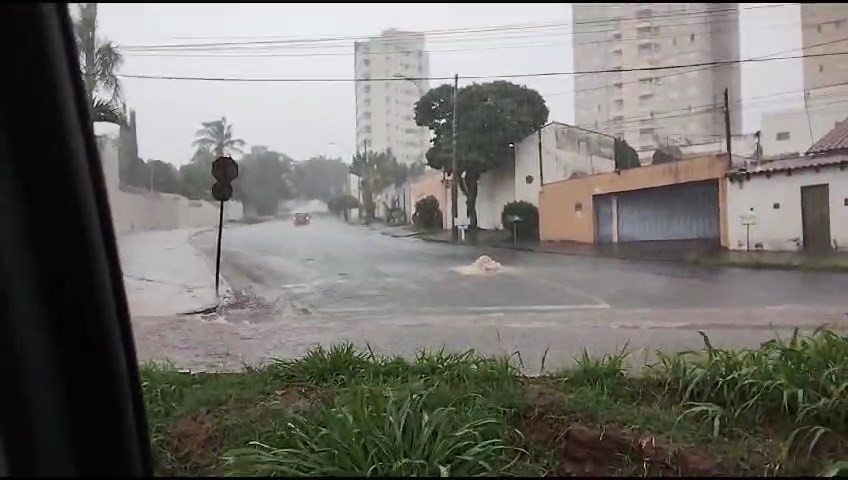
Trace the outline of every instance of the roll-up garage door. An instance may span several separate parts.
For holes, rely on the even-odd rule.
[[[702,239],[718,239],[720,235],[720,226],[717,181],[707,181],[620,193],[617,198],[618,208],[617,222],[619,242],[636,241]]]

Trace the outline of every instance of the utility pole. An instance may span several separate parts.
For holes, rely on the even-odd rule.
[[[732,145],[731,126],[728,89],[725,87],[724,94],[724,113],[725,125],[726,145],[728,156],[728,167],[732,167],[733,163],[732,156]]]
[[[456,220],[458,216],[458,208],[457,204],[458,198],[458,194],[457,190],[459,177],[457,169],[457,114],[458,78],[458,74],[455,74],[455,80],[452,95],[453,110],[452,121],[452,146],[451,203],[451,211],[452,219],[451,223],[452,239],[455,242],[458,238],[458,232],[456,224]]]

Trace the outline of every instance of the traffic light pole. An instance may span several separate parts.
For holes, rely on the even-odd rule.
[[[453,110],[452,121],[452,140],[451,185],[451,237],[454,242],[458,240],[458,232],[456,222],[458,215],[458,190],[457,192],[459,176],[457,170],[457,142],[456,138],[457,130],[457,120],[458,74],[455,74],[455,79],[452,97]]]

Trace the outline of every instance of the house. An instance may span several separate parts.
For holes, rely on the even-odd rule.
[[[585,243],[609,243],[668,240],[698,240],[725,245],[727,240],[724,176],[730,166],[727,154],[697,154],[673,162],[570,178],[544,183],[539,196],[540,234],[541,241],[569,241]]]
[[[513,162],[498,169],[485,172],[479,180],[477,203],[478,226],[483,229],[494,230],[502,229],[501,214],[504,206],[512,201],[521,200],[539,206],[539,195],[542,185],[564,179],[580,177],[614,170],[614,137],[558,122],[550,122],[515,145]],[[410,187],[410,200],[412,205],[423,196],[432,195],[438,199],[443,213],[445,228],[451,228],[450,180],[443,180],[440,172],[430,170]],[[467,224],[466,201],[462,191],[458,189],[458,209],[457,224]]]
[[[848,248],[848,125],[848,119],[840,122],[810,147],[803,156],[762,163],[754,167],[734,169],[727,174],[727,198],[728,204],[729,248],[742,250],[811,251],[828,251]]]

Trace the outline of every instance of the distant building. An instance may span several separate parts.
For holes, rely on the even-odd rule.
[[[804,153],[815,140],[822,137],[848,116],[848,66],[843,55],[823,56],[814,55],[844,52],[848,49],[848,4],[834,3],[810,3],[800,5],[802,34],[803,60],[804,104],[800,107],[764,114],[762,118],[762,137],[764,154],[771,155],[790,153]]]
[[[739,16],[737,3],[573,3],[574,71],[623,70],[575,76],[575,114],[577,126],[623,138],[645,158],[650,156],[656,145],[697,143],[724,135],[723,92],[728,88],[731,105],[736,105],[741,97],[741,75],[739,65],[735,64],[713,68],[690,68],[685,70],[631,71],[627,69],[739,60]],[[741,108],[731,109],[732,133],[741,133]]]
[[[400,163],[408,164],[424,161],[424,155],[429,147],[430,134],[428,128],[416,126],[414,119],[414,105],[429,88],[429,58],[425,48],[424,34],[391,29],[383,32],[381,36],[354,44],[355,56],[356,139],[358,151],[366,148],[371,151],[390,151]]]

